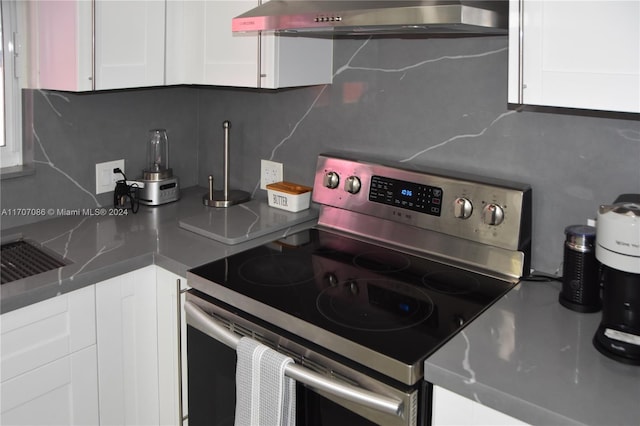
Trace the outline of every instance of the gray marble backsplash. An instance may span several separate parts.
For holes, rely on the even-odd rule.
[[[155,128],[166,128],[168,133],[170,165],[178,170],[183,185],[192,186],[197,184],[195,166],[197,159],[197,93],[183,88],[165,88],[93,93],[76,93],[30,90],[24,96],[32,107],[33,123],[25,123],[25,140],[33,144],[34,174],[10,179],[2,179],[0,189],[1,208],[50,209],[79,209],[113,205],[113,192],[96,195],[95,163],[124,159],[126,176],[130,179],[140,178],[146,162],[148,131]],[[51,215],[39,216],[30,215],[22,216],[2,215],[1,229],[51,218]]]
[[[530,183],[533,187],[534,215],[533,268],[554,273],[562,264],[563,229],[569,224],[584,223],[595,215],[599,204],[611,202],[620,193],[640,193],[640,123],[636,117],[617,119],[560,112],[515,111],[507,106],[507,39],[503,37],[472,38],[342,39],[335,41],[333,85],[271,91],[209,87],[179,87],[83,94],[35,91],[33,97],[35,175],[1,181],[1,207],[76,208],[110,204],[111,194],[93,196],[95,188],[94,163],[125,158],[127,174],[133,178],[144,167],[146,131],[154,127],[168,128],[173,171],[180,177],[182,186],[207,185],[207,175],[212,174],[218,183],[222,178],[222,121],[231,120],[231,186],[264,197],[259,187],[260,158],[283,162],[285,179],[311,185],[317,156],[320,152],[338,150],[382,156],[412,165],[430,165]],[[40,218],[1,217],[3,229]]]

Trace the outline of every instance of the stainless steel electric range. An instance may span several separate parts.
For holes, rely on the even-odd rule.
[[[323,154],[318,157],[312,200],[320,206],[319,222],[316,227],[188,271],[187,279],[193,289],[187,296],[189,384],[189,424],[233,424],[235,352],[233,348],[240,336],[250,336],[294,358],[297,364],[286,372],[298,382],[297,425],[352,424],[425,425],[430,423],[430,385],[422,381],[424,360],[515,285],[529,270],[531,238],[531,190],[528,185],[443,170],[413,168],[406,165],[341,154]]]

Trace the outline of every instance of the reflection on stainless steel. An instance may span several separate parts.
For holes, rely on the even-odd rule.
[[[303,267],[306,259],[293,256],[288,256],[280,254],[273,254],[250,259],[241,265],[238,272],[244,279],[253,284],[261,286],[291,286],[303,284],[312,281],[314,278],[313,269]]]
[[[370,239],[373,233],[375,239],[411,252],[412,248],[418,245],[422,246],[423,253],[431,255],[451,264],[470,267],[493,274],[497,277],[507,279],[512,282],[517,282],[527,269],[526,266],[530,259],[524,252],[504,249],[464,239],[455,239],[441,233],[424,229],[399,226],[389,223],[381,227],[379,219],[337,208],[322,206],[320,215],[319,225],[349,232],[355,235]]]
[[[454,271],[445,273],[439,272],[431,272],[426,274],[422,279],[423,283],[428,287],[436,291],[451,294],[467,294],[473,292],[480,284],[477,278],[470,273],[463,271]]]
[[[420,250],[420,254],[437,255],[450,262],[463,263],[474,269],[478,268],[509,276],[514,283],[522,276],[528,274],[531,248],[531,191],[528,185],[431,168],[422,170],[406,169],[373,161],[355,160],[336,154],[319,156],[312,200],[322,205],[319,222],[324,227],[340,230],[408,250]],[[379,198],[379,193],[388,193],[394,189],[373,190],[389,183],[418,187],[439,192],[436,204],[427,205],[425,209],[414,209],[410,204],[400,205],[398,200],[371,202],[372,196]],[[463,196],[478,206],[489,203],[500,206],[507,213],[499,227],[485,224],[481,214],[472,214],[470,218],[462,219],[455,216],[456,199]],[[325,187],[322,183],[326,173],[335,173],[341,176],[358,175],[365,189],[354,195],[337,197],[336,191]]]
[[[349,281],[343,285],[329,286],[322,290],[318,296],[316,303],[318,310],[328,319],[342,326],[353,329],[377,332],[395,331],[413,327],[427,320],[433,312],[433,304],[427,292],[420,287],[386,279],[362,279]]]
[[[369,252],[361,253],[356,255],[353,261],[354,265],[370,270],[378,272],[395,272],[407,269],[410,265],[410,263],[406,256],[400,253],[390,253],[379,251],[380,252],[371,251]]]

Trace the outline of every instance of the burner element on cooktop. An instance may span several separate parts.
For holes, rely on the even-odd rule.
[[[346,281],[335,286],[328,286],[321,291],[316,300],[318,311],[327,319],[339,325],[352,329],[381,332],[401,330],[413,327],[427,320],[431,315],[434,309],[433,302],[425,290],[419,287],[400,282],[383,279],[355,279]]]

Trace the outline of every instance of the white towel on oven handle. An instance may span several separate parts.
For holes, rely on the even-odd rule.
[[[295,380],[284,376],[285,368],[289,363],[293,363],[292,359],[248,337],[242,337],[237,345],[235,426],[295,426],[296,410]]]

